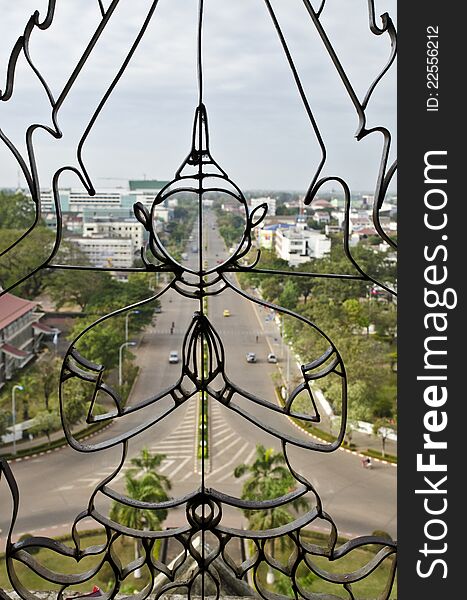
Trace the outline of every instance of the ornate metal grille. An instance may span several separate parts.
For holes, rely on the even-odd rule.
[[[315,594],[299,587],[296,569],[303,564],[314,574],[336,585],[348,598],[356,598],[351,586],[374,571],[384,561],[391,560],[390,576],[380,598],[389,598],[395,574],[395,543],[381,537],[364,536],[337,546],[337,526],[326,511],[314,486],[290,463],[290,448],[299,447],[312,452],[331,453],[341,445],[345,433],[347,409],[347,377],[342,357],[331,339],[311,321],[294,312],[265,301],[241,289],[231,276],[237,272],[270,273],[293,277],[323,277],[371,282],[394,294],[387,284],[364,271],[352,254],[349,239],[350,188],[340,176],[320,177],[326,161],[326,147],[271,1],[264,0],[295,81],[297,89],[321,149],[321,159],[303,201],[308,205],[324,185],[331,181],[340,186],[345,196],[344,250],[350,266],[358,272],[345,274],[293,272],[258,268],[259,254],[249,266],[243,260],[251,252],[253,231],[266,216],[267,208],[264,204],[249,212],[245,196],[211,154],[207,113],[203,93],[203,60],[202,55],[204,0],[199,0],[197,49],[198,97],[188,155],[175,172],[173,180],[156,195],[151,213],[139,202],[134,207],[135,216],[149,234],[149,242],[141,251],[143,267],[107,270],[168,274],[167,284],[150,298],[130,306],[125,306],[95,321],[74,340],[64,358],[60,380],[60,403],[63,429],[70,447],[81,453],[99,452],[111,447],[120,448],[120,462],[113,473],[95,487],[88,504],[76,517],[72,530],[74,549],[51,538],[37,537],[12,542],[19,506],[20,493],[7,460],[0,461],[0,474],[10,490],[13,506],[6,550],[7,570],[14,589],[25,600],[32,600],[36,596],[22,584],[16,565],[23,563],[41,577],[61,587],[58,595],[61,599],[72,585],[89,581],[107,563],[113,572],[113,587],[104,597],[115,597],[128,574],[146,565],[152,581],[136,596],[142,600],[152,593],[156,576],[164,573],[167,581],[154,593],[158,597],[174,588],[182,588],[191,596],[198,585],[203,597],[209,579],[219,597],[221,581],[214,561],[222,556],[234,577],[241,579],[251,570],[258,592],[264,599],[286,597],[270,593],[256,577],[261,567],[268,564],[290,578],[290,588],[296,598],[337,598],[342,596]],[[219,404],[279,439],[288,468],[297,485],[289,493],[271,500],[246,501],[207,487],[203,465],[197,490],[161,503],[137,501],[116,491],[111,485],[123,467],[130,439],[161,421],[197,394]],[[82,336],[101,323],[143,305],[152,303],[170,290],[198,303],[184,338],[180,373],[174,384],[131,406],[125,406],[117,391],[106,382],[105,365],[93,363],[79,353],[76,346]],[[228,289],[250,301],[301,321],[326,341],[326,352],[312,357],[301,367],[302,381],[289,395],[284,405],[256,396],[231,379],[225,371],[227,350],[205,311],[205,297],[222,295]],[[30,56],[29,41],[34,30],[48,31],[54,19],[55,0],[49,0],[46,16],[34,12],[10,54],[6,83],[0,97],[4,103],[12,100],[19,56],[24,55],[46,92],[52,112],[52,127],[31,123],[26,134],[27,153],[23,154],[1,129],[0,139],[18,163],[37,208],[34,225],[5,250],[1,256],[12,256],[18,245],[36,229],[41,217],[41,198],[33,138],[34,131],[39,128],[60,139],[60,109],[120,1],[114,0],[106,6],[98,0],[102,18],[62,92],[56,98]],[[384,127],[366,128],[366,110],[372,94],[395,59],[396,35],[391,17],[384,13],[378,26],[373,0],[368,1],[369,28],[374,35],[388,35],[392,45],[387,63],[360,101],[346,74],[320,19],[327,1],[315,8],[309,0],[302,0],[310,19],[310,30],[318,34],[355,109],[358,120],[357,140],[379,132],[384,140],[373,206],[373,225],[382,240],[396,247],[380,223],[380,210],[396,167],[388,164],[391,135]],[[196,196],[199,214],[198,229],[198,268],[190,268],[173,258],[155,230],[155,207],[179,192]],[[332,375],[341,381],[342,420],[336,442],[326,444],[267,427],[251,406],[276,415],[279,420],[293,417],[304,422],[320,422],[320,416],[310,383]],[[206,268],[203,238],[203,198],[212,191],[231,196],[245,211],[245,230],[237,248],[220,264]],[[67,384],[74,379],[82,381],[93,387],[87,422],[116,420],[168,399],[168,406],[153,419],[145,418],[131,430],[97,443],[78,441],[65,416]],[[77,147],[78,167],[64,165],[55,173],[53,189],[57,220],[55,242],[49,257],[3,292],[10,291],[43,268],[86,270],[93,267],[57,264],[53,261],[63,241],[58,178],[65,169],[74,172],[91,196],[95,191],[81,155],[83,144],[142,39],[159,3],[154,0],[132,47],[88,123]],[[151,531],[125,527],[99,511],[95,501],[100,494],[124,506],[147,510],[183,508],[186,516],[177,528]],[[309,493],[314,499],[313,506],[288,524],[262,531],[228,527],[223,521],[225,507],[256,511],[288,506]],[[100,557],[92,570],[75,574],[61,574],[43,566],[29,550],[39,547],[79,561],[88,556]],[[316,565],[315,557],[324,557],[336,563],[354,549],[378,544],[379,548],[373,559],[351,573],[337,574]],[[80,549],[79,522],[89,517],[104,527],[107,541],[98,547]],[[123,535],[141,540],[144,555],[124,568],[115,553],[115,542]],[[184,550],[183,556],[174,566],[154,559],[151,552],[157,540],[176,539]],[[327,545],[321,547],[306,542],[301,535],[306,526],[320,522],[331,528]],[[231,540],[247,539],[254,549],[252,556],[236,564],[226,550]],[[275,558],[269,546],[272,539],[286,538],[293,548],[286,566]],[[309,415],[295,411],[294,400],[305,390],[313,408]],[[94,414],[93,407],[98,394],[105,394],[114,407],[105,414]],[[176,578],[189,558],[197,565],[182,581]]]

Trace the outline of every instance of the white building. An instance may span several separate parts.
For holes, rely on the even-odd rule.
[[[95,266],[100,267],[129,268],[133,266],[134,261],[138,254],[135,250],[132,238],[125,238],[115,237],[111,238],[95,237],[79,237],[72,240],[87,257],[90,263]]]
[[[286,229],[277,229],[275,236],[275,249],[277,256],[288,262],[290,266],[295,266],[314,258],[323,258],[331,249],[331,240],[318,231],[305,229],[290,228]]]
[[[85,221],[83,228],[83,238],[127,238],[131,239],[133,245],[133,249],[136,253],[144,244],[144,228],[142,224],[135,219],[115,220],[107,220],[95,218],[89,221]]]
[[[277,230],[283,228],[289,228],[295,226],[291,223],[275,223],[259,228],[256,232],[259,247],[271,250],[275,247],[275,238]]]
[[[276,216],[276,199],[269,197],[259,197],[257,198],[250,198],[249,203],[250,211],[254,210],[258,206],[262,204],[267,204],[268,208],[267,215],[270,216]]]
[[[141,202],[150,210],[156,195],[169,182],[154,180],[130,180],[127,187],[108,188],[97,190],[94,196],[90,196],[83,188],[62,188],[58,190],[59,200],[62,212],[83,214],[87,211],[104,211],[108,214],[112,213],[116,214],[121,210],[131,211],[136,202]],[[41,199],[41,208],[46,219],[53,225],[55,218],[47,216],[56,214],[54,197],[52,189],[42,189],[40,193]],[[177,198],[173,199],[155,207],[155,219],[166,222],[170,219],[173,206],[177,206]]]

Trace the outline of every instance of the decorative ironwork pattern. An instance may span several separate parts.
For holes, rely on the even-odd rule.
[[[389,598],[395,574],[395,543],[376,536],[358,537],[338,547],[336,525],[324,508],[315,486],[291,466],[290,449],[296,447],[318,452],[332,452],[341,445],[345,433],[347,409],[347,377],[342,357],[331,339],[312,322],[298,314],[251,295],[236,285],[231,274],[240,272],[273,273],[298,277],[324,277],[371,282],[394,294],[386,282],[376,280],[372,274],[365,273],[352,254],[349,241],[350,188],[340,176],[320,177],[326,161],[325,145],[271,1],[264,0],[295,81],[297,89],[321,149],[321,159],[304,198],[308,205],[324,185],[332,181],[341,187],[345,197],[344,250],[350,264],[348,274],[275,271],[258,267],[259,251],[253,263],[245,266],[243,259],[251,252],[253,231],[266,216],[267,204],[249,212],[244,194],[211,155],[207,108],[204,103],[202,44],[204,0],[199,0],[197,49],[198,91],[189,153],[175,172],[174,179],[157,194],[151,212],[138,202],[134,207],[135,218],[145,227],[150,239],[141,252],[143,266],[125,270],[112,267],[106,270],[166,273],[169,277],[165,287],[146,300],[119,309],[95,321],[73,341],[63,361],[60,380],[60,402],[63,428],[69,445],[80,453],[92,453],[118,446],[121,458],[113,473],[95,487],[87,505],[75,520],[72,531],[74,548],[50,538],[33,537],[13,543],[12,539],[19,508],[19,490],[7,461],[0,461],[0,474],[11,492],[13,510],[6,551],[7,571],[13,587],[23,600],[33,600],[36,596],[22,584],[16,565],[24,564],[36,574],[60,587],[57,598],[64,598],[70,586],[88,581],[106,565],[112,569],[113,587],[103,598],[114,598],[127,575],[144,566],[150,571],[150,582],[135,598],[142,600],[155,592],[156,598],[173,589],[183,588],[191,598],[198,585],[203,596],[208,580],[219,596],[221,583],[214,561],[221,556],[236,578],[241,579],[251,570],[259,594],[265,599],[286,598],[268,591],[257,576],[261,567],[267,564],[290,578],[290,586],[296,598],[339,598],[344,596],[314,594],[300,587],[296,572],[301,565],[319,577],[336,585],[350,599],[356,598],[351,585],[369,575],[385,560],[391,561],[390,576],[380,598]],[[287,466],[297,486],[285,495],[266,501],[245,501],[207,487],[203,467],[198,488],[187,494],[161,503],[139,502],[116,491],[112,486],[124,464],[130,440],[174,412],[188,400],[199,394],[235,413],[280,440]],[[118,392],[106,382],[105,365],[91,362],[77,350],[79,340],[99,324],[159,298],[171,290],[193,301],[197,306],[184,338],[180,371],[174,384],[131,406],[124,406]],[[327,349],[322,355],[309,357],[309,361],[301,366],[302,381],[289,395],[283,406],[250,393],[227,375],[228,350],[205,312],[204,298],[221,294],[228,289],[252,302],[298,320],[326,342]],[[49,0],[45,17],[36,10],[12,49],[1,100],[8,103],[12,98],[18,59],[22,53],[45,90],[50,103],[53,125],[31,124],[26,133],[27,155],[23,155],[0,128],[0,138],[19,165],[37,209],[34,225],[2,253],[7,257],[35,229],[41,217],[41,197],[33,137],[35,130],[42,129],[60,139],[60,109],[120,1],[98,2],[102,18],[61,93],[56,98],[30,56],[29,43],[33,30],[40,30],[43,36],[54,20],[55,0]],[[366,128],[366,110],[372,94],[395,59],[397,37],[389,14],[384,14],[378,26],[373,0],[368,0],[369,28],[374,35],[388,35],[392,48],[385,66],[370,86],[363,100],[358,99],[320,20],[327,0],[315,8],[309,0],[302,0],[310,19],[310,27],[321,39],[355,109],[358,120],[357,140],[378,133],[384,138],[373,208],[373,224],[382,241],[395,246],[380,224],[380,210],[396,167],[388,162],[392,135],[384,127]],[[198,268],[189,268],[171,256],[155,229],[155,206],[179,192],[195,195],[198,205]],[[236,249],[220,264],[206,268],[203,252],[203,198],[212,191],[231,196],[245,210],[245,231]],[[87,422],[110,421],[169,400],[154,419],[144,418],[130,430],[98,443],[78,441],[66,419],[67,385],[76,379],[90,386],[90,400]],[[57,222],[54,247],[46,259],[2,293],[14,288],[41,269],[91,269],[87,266],[55,264],[54,260],[62,242],[61,208],[57,181],[65,169],[76,174],[90,196],[96,193],[80,152],[87,137],[141,41],[157,7],[158,0],[153,1],[137,37],[87,125],[77,147],[78,167],[63,165],[54,175],[53,190]],[[341,380],[341,423],[336,442],[326,444],[281,430],[280,423],[291,416],[304,422],[320,422],[320,415],[309,383],[330,375]],[[132,529],[114,521],[96,507],[99,495],[125,506],[154,511],[184,507],[185,519],[178,528],[151,531]],[[227,527],[222,520],[226,506],[244,510],[265,510],[289,505],[308,494],[315,498],[311,508],[286,525],[261,531]],[[39,547],[80,562],[86,556],[100,557],[93,569],[71,575],[55,572],[41,564],[28,550]],[[318,565],[315,557],[323,557],[336,563],[354,549],[378,544],[374,558],[353,572],[337,574]],[[78,526],[84,518],[91,518],[105,529],[106,543],[82,550]],[[125,567],[120,564],[114,545],[123,534],[142,541],[143,555]],[[157,540],[176,539],[185,552],[177,564],[168,565],[153,558],[152,550]],[[301,534],[310,524],[324,523],[330,530],[328,543],[322,547],[308,543]],[[228,554],[227,545],[235,539],[249,540],[254,550],[251,557],[237,564]],[[286,537],[293,548],[287,565],[281,563],[271,552],[269,541]],[[313,410],[308,415],[294,409],[294,401],[302,391],[307,393]],[[274,413],[278,427],[272,430],[247,406]],[[93,411],[97,395],[105,396],[112,407],[104,414]],[[177,576],[189,558],[197,565],[181,582]],[[154,592],[154,582],[157,575],[164,574],[166,581]]]

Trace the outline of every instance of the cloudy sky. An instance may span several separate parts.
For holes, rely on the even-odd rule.
[[[308,187],[321,157],[317,140],[299,95],[264,0],[205,0],[204,57],[205,101],[209,114],[212,155],[242,189],[262,188],[303,190]],[[197,0],[159,0],[152,20],[128,68],[98,118],[83,146],[83,159],[96,188],[124,185],[127,178],[171,179],[189,150],[193,116],[197,101],[196,60]],[[382,146],[382,135],[375,133],[358,143],[354,137],[358,124],[357,113],[301,0],[272,0],[329,154],[322,175],[343,177],[354,190],[371,190],[375,185]],[[59,141],[41,128],[33,133],[33,143],[42,187],[50,187],[54,171],[67,165],[76,166],[76,150],[90,117],[115,75],[143,23],[153,2],[149,0],[121,0],[100,40],[56,114],[63,136]],[[97,0],[58,0],[53,26],[44,31],[34,30],[30,44],[30,55],[57,100],[101,18]],[[360,99],[391,53],[388,35],[375,36],[368,28],[367,0],[328,0],[321,21]],[[13,98],[0,104],[0,128],[26,157],[25,132],[32,123],[51,126],[51,108],[41,84],[22,54],[18,61]],[[0,45],[0,89],[4,89],[9,55],[29,16],[36,9],[45,16],[47,0],[1,0]],[[367,111],[367,127],[386,126],[394,132],[396,79],[394,65],[372,98]],[[4,145],[0,150],[0,187],[17,185],[18,165]],[[375,0],[377,16],[388,11],[395,20],[395,0]],[[66,172],[60,177],[60,185],[79,186],[78,177]]]

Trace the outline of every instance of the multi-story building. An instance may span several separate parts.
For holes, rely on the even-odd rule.
[[[284,229],[289,228],[295,226],[291,223],[277,223],[273,224],[267,225],[257,230],[257,235],[258,243],[260,247],[271,250],[275,248],[275,239],[276,233],[278,229]]]
[[[277,256],[287,261],[290,266],[295,266],[314,258],[323,258],[331,249],[331,240],[325,235],[315,230],[310,230],[305,228],[295,227],[293,228],[281,228],[277,229],[275,237],[275,249]]]
[[[131,239],[133,246],[133,250],[136,252],[143,246],[145,230],[142,224],[134,218],[132,219],[119,220],[119,219],[93,217],[90,221],[85,220],[83,227],[83,238],[126,238]]]
[[[168,182],[155,180],[130,180],[128,187],[101,189],[96,191],[95,195],[91,196],[83,189],[65,188],[58,190],[59,200],[62,212],[83,214],[87,211],[104,211],[107,215],[124,209],[128,212],[132,212],[132,208],[136,202],[141,202],[150,209],[157,194]],[[42,189],[41,194],[41,207],[45,222],[51,226],[55,226],[55,201],[52,189]],[[172,202],[168,201],[155,207],[155,219],[167,222],[171,215],[171,207],[176,204],[176,198]]]
[[[18,297],[8,293],[0,297],[0,388],[10,379],[16,371],[24,367],[37,353],[42,339],[45,334],[58,334],[58,330],[53,329],[40,322],[43,313],[38,312],[36,303]]]
[[[262,204],[267,204],[268,208],[267,215],[270,216],[276,216],[276,199],[269,197],[257,197],[255,198],[251,198],[248,203],[251,211],[255,209],[258,206]]]
[[[79,237],[72,240],[86,256],[91,264],[97,267],[103,267],[108,268],[113,267],[117,269],[122,268],[129,268],[133,266],[135,258],[139,255],[131,238],[127,238],[113,237],[109,238],[105,237]]]

